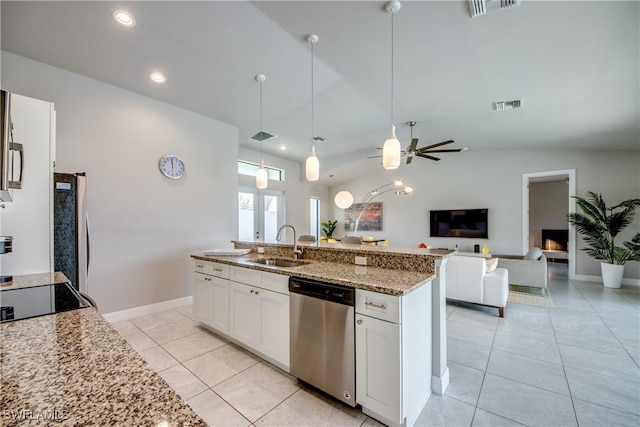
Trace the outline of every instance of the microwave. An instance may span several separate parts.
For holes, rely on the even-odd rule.
[[[13,125],[11,119],[11,93],[1,90],[0,93],[0,117],[2,121],[0,129],[0,202],[10,202],[12,199],[9,189],[22,189],[22,176],[24,168],[24,149],[22,144],[13,141]]]

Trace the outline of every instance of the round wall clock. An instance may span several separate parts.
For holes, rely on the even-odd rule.
[[[184,175],[185,169],[184,163],[181,159],[174,155],[165,155],[160,158],[159,163],[159,168],[161,173],[165,176],[172,179],[179,179]]]

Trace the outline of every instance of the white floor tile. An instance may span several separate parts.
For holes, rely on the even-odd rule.
[[[449,362],[448,367],[449,367],[450,383],[446,390],[445,394],[456,399],[476,406],[480,392],[484,376],[484,371],[465,366],[454,362]]]
[[[141,332],[141,330],[137,327],[129,320],[118,322],[111,325],[121,336],[125,337],[125,336]]]
[[[187,400],[206,390],[207,386],[194,375],[181,365],[175,366],[159,372],[159,374],[182,399]]]
[[[130,321],[136,325],[136,326],[144,331],[150,329],[170,323],[176,322],[185,319],[185,317],[179,313],[173,310],[167,310],[161,312],[153,313],[135,318]]]
[[[292,379],[279,369],[264,363],[258,363],[253,366],[214,387],[213,390],[251,422],[255,422],[299,389],[297,381]]]
[[[483,385],[478,404],[479,408],[526,425],[551,426],[573,426],[577,425],[572,403],[569,397],[537,388],[487,373]]]
[[[435,427],[458,426],[470,426],[474,415],[475,407],[463,402],[448,396],[442,396],[432,395],[425,406],[415,423],[416,426],[430,426]]]
[[[228,427],[239,426],[246,427],[251,423],[246,419],[231,406],[210,389],[208,389],[203,392],[188,400],[187,403],[209,426],[217,426]]]
[[[447,350],[448,360],[454,362],[470,367],[482,370],[486,370],[491,348],[489,347],[450,337],[447,340]]]
[[[617,356],[605,353],[588,350],[560,344],[559,348],[561,353],[564,366],[577,368],[586,370],[590,370],[599,374],[615,377],[629,381],[634,381],[640,385],[640,368],[636,364],[629,356]]]
[[[139,353],[152,368],[156,371],[161,371],[179,364],[179,362],[163,349],[159,345],[139,352]]]
[[[167,343],[202,331],[202,329],[195,322],[190,319],[185,318],[179,321],[152,328],[145,331],[147,335],[159,344]]]
[[[142,332],[136,332],[138,333],[133,333],[123,337],[129,344],[133,349],[139,352],[146,349],[154,347],[158,344],[155,342],[145,334]]]
[[[639,416],[623,412],[590,403],[577,399],[573,399],[576,413],[578,420],[580,426],[597,426],[638,427],[640,424],[640,418]]]
[[[495,339],[494,348],[508,352],[517,354],[531,358],[553,363],[561,364],[559,351],[556,343],[545,340],[520,335],[497,333]]]
[[[477,407],[476,409],[472,424],[473,427],[521,427],[519,426],[525,427],[521,424],[516,422],[497,415],[481,409]]]
[[[447,336],[486,346],[491,348],[495,333],[495,329],[492,330],[466,323],[447,319],[446,327],[447,329]],[[456,310],[450,317],[455,315],[457,312]]]
[[[562,365],[523,356],[495,349],[492,352],[488,365],[487,372],[498,376],[554,392],[569,396],[569,391]]]
[[[212,387],[226,380],[252,366],[258,363],[258,358],[245,351],[241,350],[230,344],[224,346],[187,361],[183,364],[210,387]]]
[[[627,381],[620,379],[598,374],[594,372],[581,369],[565,367],[567,378],[571,392],[573,398],[578,399],[610,408],[638,415],[640,415],[640,388],[637,381]]]
[[[164,344],[161,346],[180,362],[184,362],[220,347],[224,346],[227,342],[210,332],[206,331],[200,331],[190,335]]]

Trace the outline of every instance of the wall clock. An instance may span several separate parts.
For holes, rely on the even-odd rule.
[[[159,168],[161,173],[165,176],[172,179],[179,179],[184,175],[185,169],[184,163],[181,159],[174,155],[165,155],[160,158],[159,163]]]

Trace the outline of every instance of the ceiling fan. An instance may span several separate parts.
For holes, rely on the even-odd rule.
[[[411,143],[407,149],[401,151],[401,157],[407,156],[406,164],[410,164],[415,156],[437,161],[441,159],[430,154],[440,153],[457,152],[466,151],[468,148],[452,149],[436,149],[436,148],[456,142],[453,140],[448,140],[420,148],[416,148],[419,141],[419,139],[413,137],[413,129],[416,124],[416,121],[410,121],[406,123],[411,129]],[[378,155],[379,156],[370,156],[367,158],[372,158],[383,157]]]

